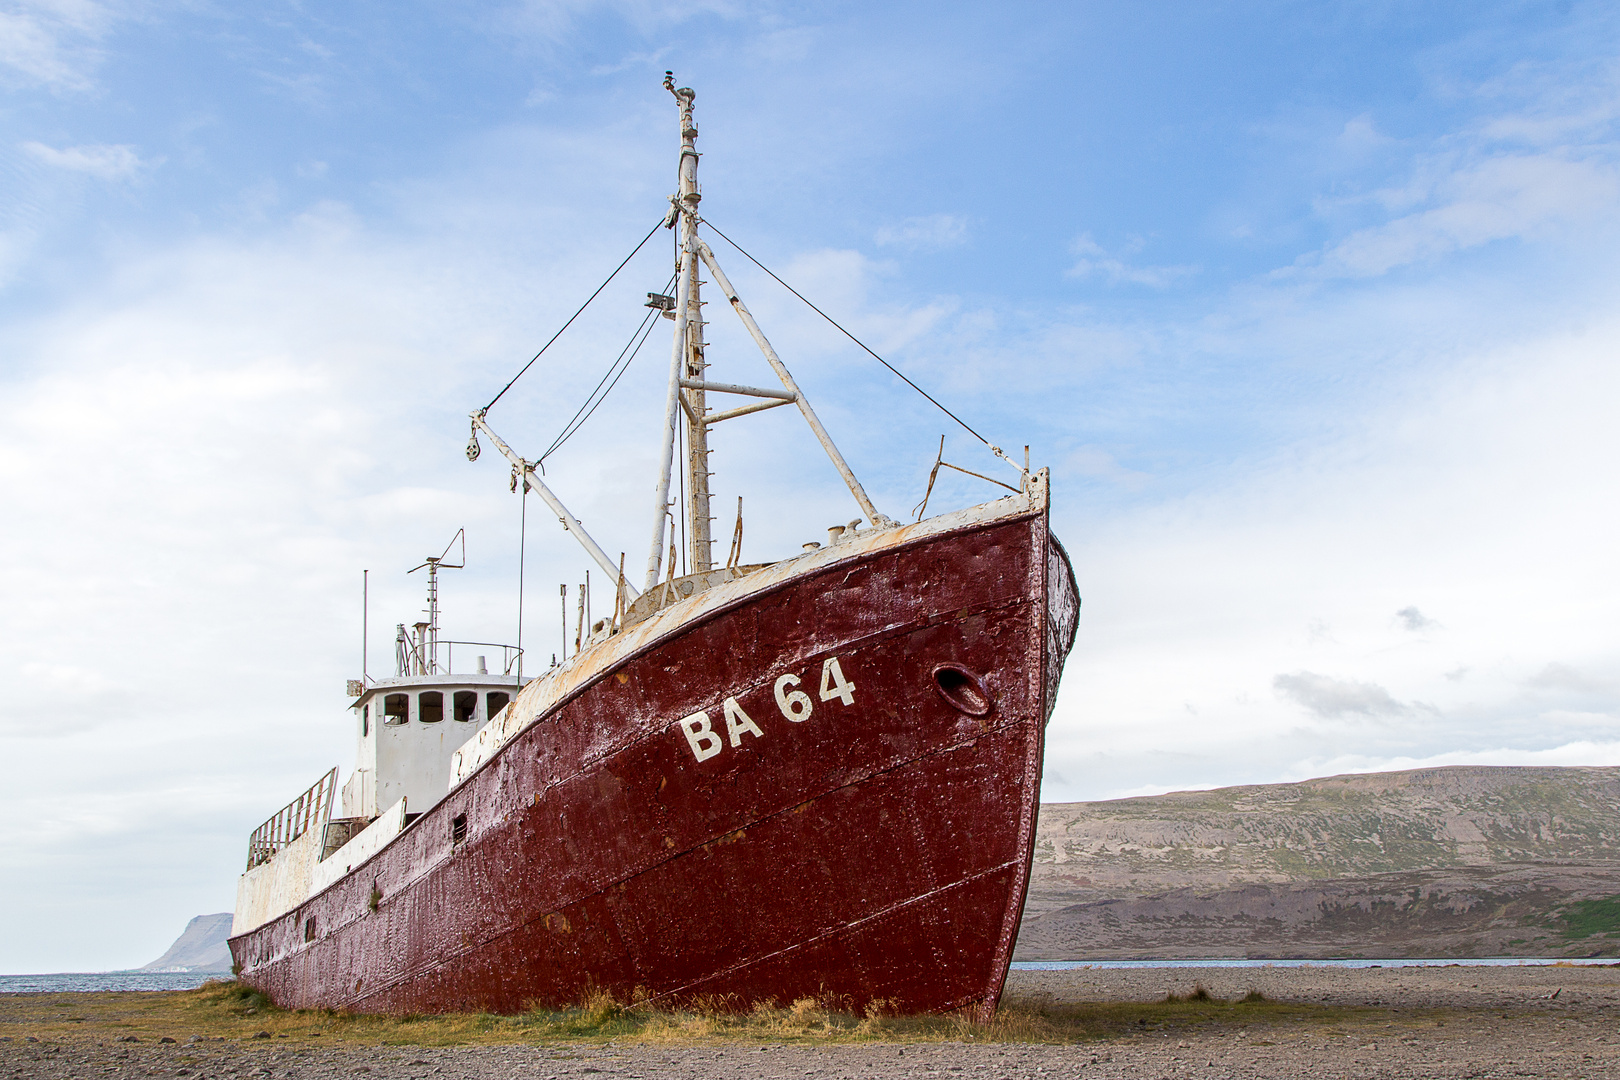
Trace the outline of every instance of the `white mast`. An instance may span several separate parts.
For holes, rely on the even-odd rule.
[[[687,88],[675,89],[672,73],[666,72],[665,86],[675,97],[679,105],[682,143],[679,170],[679,191],[672,199],[671,224],[680,229],[677,296],[659,478],[655,492],[654,523],[644,588],[649,590],[657,584],[663,559],[665,518],[670,504],[669,495],[679,410],[687,412],[687,436],[693,453],[688,463],[689,485],[701,471],[703,516],[707,517],[707,466],[706,433],[701,419],[706,408],[702,389],[683,394],[682,382],[694,378],[688,375],[695,354],[701,378],[702,350],[702,326],[697,287],[697,205],[701,198],[696,179],[698,156],[695,146],[697,131],[693,117],[694,90]],[[697,548],[694,513],[694,553]],[[693,507],[699,501],[693,488]],[[706,560],[708,546],[701,545]],[[707,535],[707,520],[702,531]]]
[[[654,502],[654,523],[644,588],[650,590],[658,584],[664,553],[664,535],[679,413],[684,412],[688,450],[687,467],[689,555],[694,573],[712,570],[712,553],[707,428],[726,419],[787,404],[796,404],[868,519],[874,526],[889,527],[899,523],[878,511],[825,430],[808,401],[722,271],[711,249],[698,236],[700,194],[697,183],[696,125],[693,118],[694,90],[675,87],[673,74],[667,71],[664,86],[678,101],[682,137],[678,193],[671,197],[672,209],[668,223],[680,229],[675,318],[660,467]],[[782,391],[711,382],[707,380],[699,273],[700,265],[706,265],[783,385]],[[705,392],[712,391],[765,399],[757,403],[709,414]]]
[[[688,500],[689,559],[696,574],[713,569],[707,431],[712,425],[747,414],[791,403],[797,406],[871,524],[880,528],[899,524],[877,510],[785,366],[722,271],[712,250],[699,237],[696,128],[693,116],[694,90],[675,87],[673,74],[667,71],[664,85],[678,102],[682,135],[678,192],[670,197],[671,207],[664,224],[678,228],[677,297],[654,297],[664,306],[672,299],[674,326],[659,471],[653,509],[653,525],[644,589],[657,587],[663,567],[666,519],[670,511],[670,490],[680,413],[685,412],[685,434],[689,451],[684,465]],[[781,382],[779,390],[708,381],[699,272],[706,265]],[[469,461],[479,458],[478,432],[484,432],[513,466],[513,489],[520,481],[537,493],[596,563],[622,584],[617,594],[627,602],[639,593],[624,580],[622,562],[617,566],[534,472],[534,464],[519,456],[487,425],[487,406],[471,415],[473,431],[466,450]],[[749,404],[710,413],[705,397],[709,391],[761,399]]]

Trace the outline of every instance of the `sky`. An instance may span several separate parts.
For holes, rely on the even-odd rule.
[[[390,672],[392,625],[417,619],[425,583],[407,572],[466,528],[468,567],[443,574],[446,634],[462,640],[517,641],[519,534],[524,535],[524,647],[542,665],[559,643],[558,585],[583,582],[588,560],[533,500],[525,513],[496,454],[466,461],[467,413],[487,403],[662,216],[680,137],[663,70],[695,89],[705,217],[996,444],[1052,469],[1053,525],[1073,559],[1084,607],[1049,736],[1042,798],[1057,802],[1442,764],[1620,765],[1620,476],[1620,12],[1598,2],[895,4],[533,0],[326,5],[165,0],[0,0],[0,555],[5,567],[0,724],[0,972],[103,970],[155,958],[195,914],[231,909],[249,831],[354,749],[345,680]],[[715,250],[882,511],[909,518],[944,434],[946,461],[1008,481],[1016,473],[721,241]],[[713,462],[720,534],[744,498],[745,561],[781,559],[859,512],[791,409],[717,428]],[[547,481],[609,551],[645,552],[668,341],[656,337],[580,432],[546,460]],[[661,232],[488,414],[491,425],[530,458],[553,442],[670,276],[669,235]],[[713,379],[757,383],[770,373],[729,315],[711,307]],[[930,512],[993,498],[984,481],[946,473]],[[362,640],[362,571],[369,571],[370,648]]]

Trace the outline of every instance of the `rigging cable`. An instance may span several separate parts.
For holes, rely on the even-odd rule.
[[[495,405],[506,392],[540,357],[607,286],[664,223],[662,216],[647,234],[580,307],[531,359],[480,412],[486,412]]]
[[[837,322],[725,234],[710,219],[704,219],[704,224],[755,265],[780,284],[885,367],[920,394],[968,432],[1005,460],[1011,461],[1000,449],[986,439],[959,417]]]
[[[586,401],[564,427],[563,431],[535,462],[540,464],[577,432],[609,395],[635,358],[650,335],[656,319],[661,313],[661,309],[653,308],[632,334],[627,344],[589,395]],[[664,288],[668,289],[675,279],[673,275]]]

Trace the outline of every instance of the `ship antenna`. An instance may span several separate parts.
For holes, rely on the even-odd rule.
[[[424,563],[407,572],[413,573],[424,568],[428,569],[428,620],[424,628],[423,638],[417,642],[418,662],[422,674],[437,674],[438,620],[439,608],[437,590],[437,574],[440,569],[465,568],[465,530],[461,527],[439,557],[428,556]],[[460,542],[459,563],[449,563],[445,561],[450,550]]]

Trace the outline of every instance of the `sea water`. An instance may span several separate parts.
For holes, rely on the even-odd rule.
[[[15,975],[0,975],[0,993],[36,993],[102,991],[159,991],[195,989],[210,979],[229,979],[228,974],[213,972],[102,972],[98,973],[62,973]]]
[[[1466,966],[1483,967],[1573,965],[1620,966],[1620,959],[1614,958],[1455,958],[1317,959],[1240,959],[1013,961],[1012,970],[1031,971],[1100,970],[1176,968],[1293,968],[1310,967],[1333,968],[1382,968]]]

